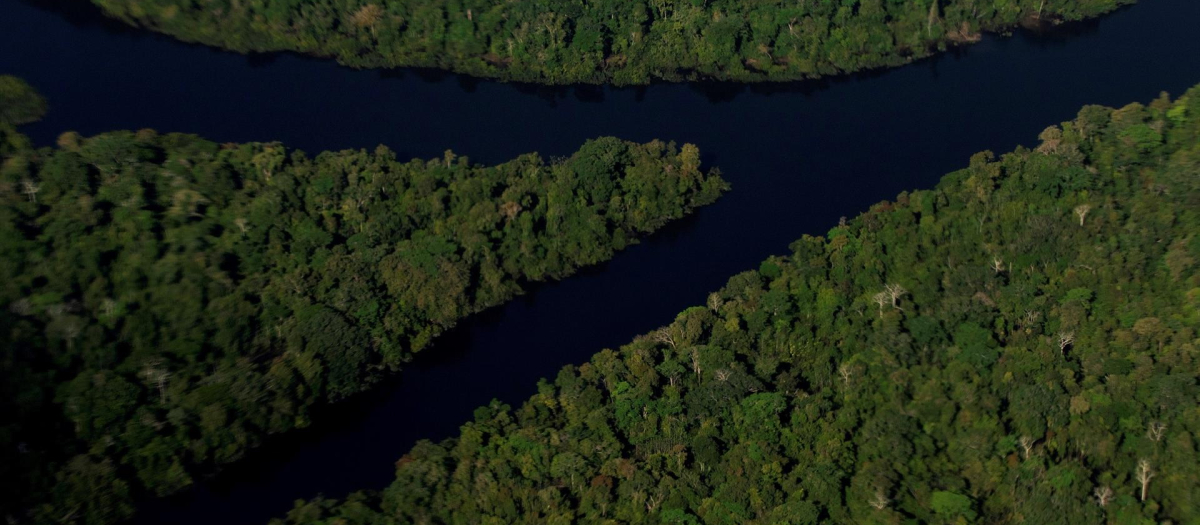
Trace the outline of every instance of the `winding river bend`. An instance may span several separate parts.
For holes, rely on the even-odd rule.
[[[642,88],[535,88],[419,71],[359,71],[287,54],[248,57],[185,44],[106,21],[80,0],[0,0],[0,72],[24,77],[48,97],[52,110],[45,120],[24,129],[38,144],[49,144],[65,129],[90,134],[113,129],[144,128],[195,133],[220,141],[278,141],[310,151],[388,145],[403,156],[436,157],[448,148],[481,162],[498,162],[532,150],[551,157],[573,151],[587,138],[610,134],[638,142],[658,138],[699,144],[707,166],[720,166],[735,188],[722,200],[621,254],[611,262],[555,284],[536,286],[531,294],[469,320],[443,338],[389,385],[319,414],[313,428],[271,440],[252,456],[182,495],[145,504],[137,520],[146,523],[262,524],[286,511],[295,499],[382,487],[392,478],[393,462],[419,439],[440,439],[454,434],[476,407],[494,398],[515,404],[534,392],[537,379],[670,321],[682,308],[699,303],[734,273],[755,267],[767,255],[785,253],[789,242],[806,233],[821,234],[838,220],[905,189],[928,187],[980,149],[1003,151],[1032,142],[1044,127],[1071,118],[1081,105],[1147,102],[1163,90],[1178,94],[1200,80],[1199,1],[1149,0],[1100,20],[1041,33],[1021,31],[1011,38],[987,37],[981,44],[891,71],[824,82],[746,87],[720,84],[658,85]]]

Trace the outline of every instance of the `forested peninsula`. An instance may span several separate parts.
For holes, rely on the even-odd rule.
[[[38,116],[45,103],[18,80],[0,80],[0,259],[0,336],[5,350],[0,359],[0,507],[20,522],[102,524],[130,516],[135,495],[173,493],[221,464],[237,460],[269,435],[308,425],[313,408],[363,391],[401,366],[457,320],[515,297],[527,283],[563,278],[582,266],[602,262],[641,236],[717,198],[726,185],[715,171],[701,171],[697,148],[658,142],[635,144],[607,137],[590,141],[571,157],[547,161],[532,153],[495,166],[483,166],[448,151],[439,159],[401,161],[387,148],[325,152],[312,157],[276,143],[218,144],[192,135],[118,131],[89,137],[63,133],[56,148],[36,148],[11,125]]]
[[[809,79],[907,63],[959,44],[976,42],[983,32],[1005,32],[1021,24],[1040,25],[1079,20],[1104,14],[1136,0],[524,0],[261,0],[91,0],[112,17],[186,40],[244,52],[292,51],[337,59],[340,63],[357,67],[420,67],[441,69],[481,77],[543,84],[604,83],[623,85],[702,79],[749,82]]]
[[[480,408],[455,439],[420,443],[396,462],[396,481],[380,493],[362,492],[345,499],[301,502],[275,525],[484,524],[901,524],[1037,523],[1192,524],[1200,521],[1200,368],[1200,87],[1185,96],[1118,108],[1085,107],[1075,120],[1044,130],[1037,148],[975,155],[967,168],[949,175],[934,190],[905,193],[831,229],[825,237],[802,237],[789,256],[770,258],[663,327],[615,351],[603,350],[583,365],[565,367],[516,410],[498,403]]]

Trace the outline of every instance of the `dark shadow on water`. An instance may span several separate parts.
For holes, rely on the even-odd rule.
[[[482,81],[483,80],[477,78],[463,75],[459,75],[455,78],[460,89],[465,93],[475,93]]]
[[[83,0],[11,0],[19,2],[37,9],[55,14],[77,28],[97,28],[111,34],[117,34],[129,37],[136,37],[146,35],[144,30],[124,23],[118,20],[105,16],[100,8],[89,1]]]
[[[1101,26],[1105,22],[1105,18],[1093,18],[1084,20],[1066,21],[1051,21],[1039,24],[1023,24],[1019,33],[1030,42],[1040,45],[1057,45],[1064,44],[1075,38],[1094,34],[1099,31]],[[1117,15],[1134,6],[1124,6],[1114,11],[1111,15]]]
[[[572,91],[575,99],[580,102],[597,104],[604,103],[606,91],[602,86],[586,85],[580,85],[574,87]]]
[[[451,76],[458,76],[444,70],[429,68],[403,68],[412,72],[415,76],[423,81],[430,83],[441,83]]]
[[[246,61],[251,67],[258,68],[268,67],[278,62],[281,56],[281,53],[272,53],[254,52],[246,54]]]

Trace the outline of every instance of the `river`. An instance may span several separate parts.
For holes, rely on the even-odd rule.
[[[357,70],[289,54],[244,56],[183,43],[107,21],[81,0],[0,0],[0,73],[22,76],[47,96],[52,108],[46,119],[23,129],[39,144],[51,144],[60,132],[147,128],[195,133],[217,141],[280,141],[307,151],[387,145],[404,157],[438,157],[447,149],[490,164],[533,150],[548,156],[567,155],[589,138],[608,134],[639,142],[657,138],[698,144],[706,165],[720,167],[734,189],[721,200],[618,255],[614,260],[557,283],[534,286],[530,294],[468,320],[444,337],[388,385],[318,414],[312,428],[271,439],[246,459],[179,496],[147,502],[136,520],[142,523],[258,525],[284,513],[296,498],[339,497],[358,488],[382,488],[393,476],[393,462],[418,440],[453,436],[475,408],[494,398],[515,404],[534,393],[537,380],[666,323],[685,307],[700,304],[731,275],[753,267],[803,234],[821,234],[838,221],[903,190],[929,187],[980,150],[1008,151],[1020,144],[1033,145],[1044,127],[1069,119],[1085,104],[1122,105],[1131,101],[1148,102],[1164,90],[1177,95],[1200,80],[1200,1],[1147,0],[1102,19],[1041,32],[1020,31],[894,70],[819,82],[750,86],[708,83],[666,84],[620,89],[593,87],[544,88],[478,80],[436,72]]]

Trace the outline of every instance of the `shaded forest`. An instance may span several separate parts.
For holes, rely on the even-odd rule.
[[[290,51],[336,58],[340,63],[360,67],[422,67],[443,69],[482,77],[546,84],[592,83],[644,84],[657,80],[715,79],[748,82],[808,79],[906,63],[954,46],[977,41],[983,32],[1004,32],[1021,24],[1041,25],[1096,17],[1135,0],[533,0],[527,1],[465,0],[91,0],[111,16],[186,40],[245,52]]]
[[[638,238],[718,197],[726,185],[715,171],[701,171],[697,148],[658,142],[635,144],[607,137],[590,141],[571,157],[547,161],[532,153],[495,166],[483,166],[448,151],[442,158],[402,161],[385,147],[308,155],[275,143],[219,144],[190,135],[142,131],[106,133],[91,137],[63,133],[56,148],[35,148],[10,125],[36,116],[45,103],[14,80],[0,79],[0,158],[0,331],[5,349],[0,364],[0,484],[5,515],[20,516],[30,504],[40,502],[28,518],[40,523],[107,523],[131,515],[131,498],[142,492],[163,495],[178,491],[218,465],[239,459],[268,435],[309,425],[313,408],[363,391],[402,366],[460,318],[511,299],[528,283],[563,278],[582,266],[605,261]]]
[[[46,100],[21,78],[5,75],[0,75],[0,126],[6,125],[13,126],[31,123],[41,119],[44,115],[46,110]]]
[[[822,237],[804,236],[791,246],[792,254],[765,260],[662,328],[539,383],[537,394],[515,409],[498,403],[479,408],[455,439],[420,443],[396,462],[396,480],[383,491],[358,493],[346,499],[300,502],[278,525],[449,524],[901,524],[1038,523],[1191,524],[1200,522],[1200,359],[1200,87],[1182,97],[1119,108],[1085,107],[1075,120],[1045,129],[1037,146],[1001,155],[981,152],[932,190],[905,193],[831,229]]]

